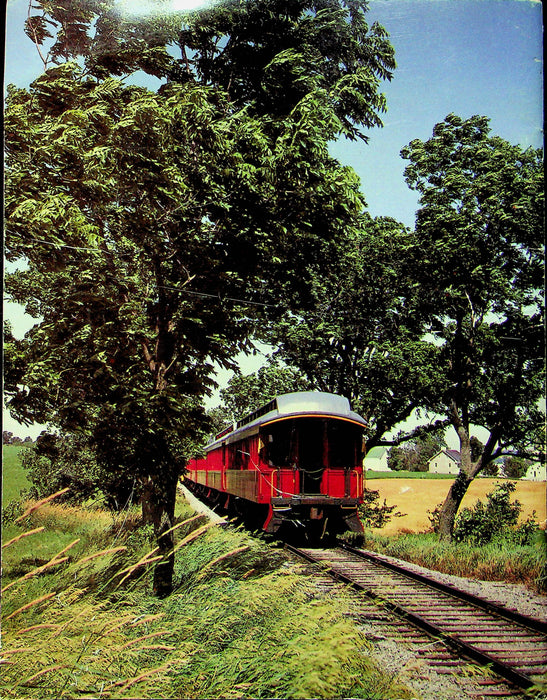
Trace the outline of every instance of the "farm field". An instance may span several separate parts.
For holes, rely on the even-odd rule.
[[[29,488],[31,485],[27,478],[25,470],[21,467],[21,452],[26,448],[19,445],[3,445],[2,456],[3,465],[2,474],[2,507],[8,504],[11,500],[19,498],[21,490]]]
[[[388,505],[397,505],[397,510],[406,515],[394,518],[381,529],[382,534],[394,534],[398,532],[423,532],[431,526],[427,514],[443,501],[453,481],[445,479],[389,479],[376,479],[366,482],[366,487],[373,490],[378,490],[382,503],[385,498]],[[519,500],[523,506],[522,514],[523,520],[535,510],[540,527],[546,528],[546,482],[518,481],[511,500]],[[472,481],[461,507],[472,507],[477,500],[485,500],[486,495],[494,489],[495,485],[504,480],[493,478],[479,478]]]

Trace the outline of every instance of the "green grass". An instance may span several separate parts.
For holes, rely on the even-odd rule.
[[[3,462],[2,487],[2,508],[11,501],[19,498],[21,491],[29,488],[31,484],[26,477],[26,473],[21,465],[21,453],[26,447],[19,445],[3,445],[3,453],[2,458]]]
[[[367,480],[372,479],[449,479],[455,479],[454,475],[425,472],[399,471],[381,471],[367,470],[365,475]]]
[[[87,563],[85,557],[113,544],[114,528],[93,527],[87,517],[79,530],[82,539],[69,552],[69,561],[23,580],[37,564],[22,547],[27,540],[39,541],[55,537],[51,508],[47,515],[48,531],[29,536],[7,547],[15,553],[5,562],[3,620],[3,655],[14,664],[6,666],[0,682],[1,697],[102,697],[271,698],[345,697],[366,698],[410,697],[406,690],[370,662],[367,646],[354,624],[347,619],[348,605],[343,596],[334,601],[323,599],[303,571],[286,560],[285,555],[238,531],[213,528],[179,550],[175,574],[176,591],[163,602],[149,595],[151,567],[141,567],[120,587],[124,572],[151,550],[146,531],[137,529],[116,541],[128,549],[120,552],[108,552]],[[43,521],[39,511],[26,521],[26,527],[36,527]],[[58,508],[61,521],[64,508]]]
[[[139,526],[138,509],[115,517],[103,510],[56,505],[49,502],[19,522],[7,524],[4,540],[25,535],[3,549],[2,655],[6,661],[0,681],[0,695],[5,698],[155,697],[174,698],[321,698],[344,697],[379,699],[411,697],[405,688],[371,662],[366,643],[348,615],[349,603],[341,592],[335,599],[324,598],[313,585],[304,565],[291,564],[282,550],[272,548],[241,530],[212,527],[185,544],[185,539],[206,521],[203,516],[184,523],[175,532],[179,548],[176,554],[175,591],[165,601],[150,596],[152,565],[139,564],[153,548],[149,528]],[[194,515],[183,500],[176,507],[182,522]],[[26,534],[41,526],[44,530]]]
[[[448,574],[479,579],[523,584],[535,591],[543,592],[547,591],[546,570],[546,532],[539,531],[534,545],[520,546],[509,543],[476,546],[466,543],[451,543],[439,540],[435,533],[415,534],[403,534],[395,536],[388,536],[367,532],[365,536],[364,547]]]

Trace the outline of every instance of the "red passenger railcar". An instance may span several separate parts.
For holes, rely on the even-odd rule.
[[[275,533],[284,528],[302,528],[314,535],[334,535],[347,530],[363,532],[357,509],[363,498],[363,429],[366,425],[365,420],[351,410],[347,399],[338,395],[320,392],[297,392],[280,396],[220,433],[205,449],[205,457],[190,460],[184,483],[197,494],[245,516],[253,516],[264,532]]]

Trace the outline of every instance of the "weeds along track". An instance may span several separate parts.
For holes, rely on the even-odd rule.
[[[425,659],[442,669],[456,670],[458,657],[471,660],[487,666],[502,678],[521,689],[537,687],[544,681],[547,670],[547,625],[545,621],[528,618],[512,611],[407,569],[370,552],[343,545],[334,549],[286,548],[295,554],[317,564],[332,577],[347,584],[369,598],[381,601],[383,608],[404,619],[404,623],[418,628],[442,642],[445,649],[425,652]],[[501,697],[513,694],[510,689],[496,688],[493,682],[491,691],[482,694]],[[407,638],[409,633],[400,630]]]

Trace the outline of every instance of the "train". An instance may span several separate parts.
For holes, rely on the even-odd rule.
[[[348,399],[332,393],[307,391],[282,394],[223,430],[203,449],[203,454],[189,461],[184,477],[184,485],[199,498],[229,514],[239,517],[247,524],[277,538],[299,533],[312,542],[334,537],[346,531],[362,533],[363,527],[357,510],[363,499],[364,482],[363,469],[365,420],[351,409]]]

